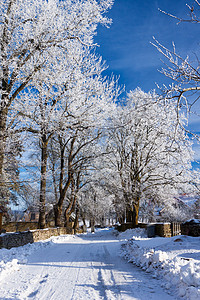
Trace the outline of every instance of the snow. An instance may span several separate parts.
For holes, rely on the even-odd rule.
[[[162,280],[162,286],[168,290],[176,290],[176,296],[183,299],[194,300],[200,299],[200,237],[180,236],[169,238],[163,238],[159,237],[153,238],[147,238],[144,229],[136,229],[134,230],[130,230],[119,235],[119,238],[125,238],[126,242],[122,246],[122,255],[130,262],[132,262],[147,272],[151,273],[153,277]]]
[[[0,249],[0,283],[4,280],[6,276],[10,274],[14,271],[18,271],[20,268],[20,264],[26,264],[27,262],[27,257],[28,257],[34,252],[42,248],[46,248],[50,246],[52,243],[53,238],[48,240],[44,241],[37,242],[33,244],[28,244],[24,246],[16,248],[6,249]]]
[[[175,197],[184,203],[188,206],[191,207],[196,203],[198,199],[197,195],[186,195],[188,194],[184,195]]]
[[[185,222],[184,223],[198,224],[200,224],[200,220],[198,219],[192,219],[188,220]]]
[[[65,235],[16,248],[9,249],[0,249],[0,300],[11,299],[53,299],[82,299],[86,300],[91,299],[97,300],[104,299],[109,300],[122,299],[159,300],[182,299],[195,300],[200,299],[200,237],[179,236],[170,238],[148,238],[144,229],[130,229],[122,233],[107,228],[99,229],[94,233],[90,233],[79,235]]]
[[[78,300],[82,299],[87,300],[112,300],[119,299],[128,300],[132,299],[143,300],[169,300],[176,299],[173,295],[161,287],[162,281],[153,278],[150,274],[146,273],[135,265],[129,263],[119,255],[121,247],[129,233],[122,234],[119,238],[114,230],[108,229],[98,229],[95,234],[89,233],[75,236],[69,235],[65,235],[57,237],[53,237],[45,241],[39,242],[8,250],[4,249],[0,250],[1,269],[0,270],[0,300],[12,299],[57,300],[69,299]],[[136,238],[139,243],[141,237],[136,234]],[[129,232],[132,236],[134,232]]]

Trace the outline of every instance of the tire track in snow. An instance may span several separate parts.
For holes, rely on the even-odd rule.
[[[64,244],[64,254],[60,253],[62,258],[62,259],[66,257],[68,260],[66,263],[65,261],[63,266],[61,262],[60,263],[60,267],[55,266],[55,263],[52,263],[52,267],[55,268],[55,272],[51,273],[51,268],[49,268],[49,275],[50,273],[49,279],[48,286],[45,293],[46,294],[42,293],[38,297],[34,299],[42,300],[59,299],[72,299],[75,290],[75,286],[77,282],[78,278],[78,274],[81,270],[77,266],[76,258],[81,251],[80,249],[81,245],[77,244],[76,243],[76,247],[73,247],[73,251],[71,251],[67,250],[67,242],[65,246]],[[67,292],[63,293],[63,290],[66,290],[66,287],[68,287]],[[65,298],[59,298],[64,296],[62,295],[65,294]],[[55,251],[55,255],[57,255],[58,251]],[[59,247],[59,244],[55,244]],[[49,259],[51,260],[52,255]]]
[[[106,245],[103,245],[103,250],[104,252],[103,259],[106,264],[103,264],[108,267],[103,269],[101,267],[100,271],[100,273],[99,275],[103,284],[105,291],[105,296],[104,296],[106,300],[112,300],[121,299],[121,292],[115,279],[114,273],[113,270],[113,266],[111,262],[112,260],[110,253]]]
[[[47,281],[48,275],[48,274],[44,275],[39,275],[31,279],[28,283],[27,289],[25,291],[19,292],[19,299],[26,299],[35,298],[39,292],[42,288],[42,284],[43,284]]]

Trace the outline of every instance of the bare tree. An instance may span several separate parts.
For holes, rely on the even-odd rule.
[[[14,113],[14,117],[10,120],[10,113],[13,108],[13,103],[17,104],[22,94],[32,82],[38,76],[38,72],[42,70],[47,73],[49,65],[54,64],[52,59],[63,52],[59,59],[63,61],[66,57],[67,50],[73,41],[90,46],[93,44],[93,37],[98,23],[103,24],[107,26],[110,22],[104,15],[113,4],[113,0],[105,0],[98,3],[89,0],[85,1],[68,1],[50,0],[52,1],[40,0],[36,1],[30,0],[2,0],[0,6],[0,180],[1,188],[6,188],[4,183],[5,165],[6,141],[8,137],[8,125],[9,119],[11,125],[15,122],[20,106]],[[54,69],[55,72],[59,78],[59,70]],[[26,101],[28,106],[30,101]]]
[[[191,144],[184,130],[180,128],[176,128],[176,120],[175,105],[170,102],[161,101],[156,94],[146,93],[139,90],[129,92],[126,106],[122,108],[118,108],[118,113],[113,119],[114,125],[109,136],[110,159],[112,164],[112,171],[114,168],[115,179],[108,177],[113,185],[117,186],[122,192],[124,202],[127,214],[127,221],[132,222],[134,226],[138,224],[139,211],[142,199],[147,199],[149,200],[158,198],[164,200],[166,199],[166,195],[172,195],[179,190],[189,189],[189,184],[193,179],[191,168],[192,153]]]
[[[155,38],[153,43],[152,43],[163,56],[165,58],[163,62],[164,66],[161,71],[164,75],[172,80],[172,84],[168,86],[162,85],[164,86],[160,88],[166,97],[166,98],[171,99],[177,99],[177,105],[176,109],[177,115],[177,122],[179,126],[183,126],[180,121],[179,117],[182,110],[186,110],[186,113],[190,113],[199,117],[199,113],[196,110],[194,104],[199,101],[200,95],[200,74],[199,70],[200,66],[198,55],[197,53],[195,54],[193,59],[188,56],[184,57],[179,54],[173,41],[172,45],[172,49],[169,49],[162,44]],[[179,24],[184,23],[194,23],[198,25],[200,22],[200,17],[199,13],[200,3],[198,0],[194,0],[192,5],[186,4],[189,13],[188,13],[187,17],[179,17],[164,11],[160,10],[161,12],[170,17],[175,19]],[[199,138],[198,134],[191,132],[198,140]],[[194,53],[199,51],[194,50]],[[186,126],[183,127],[187,130]]]

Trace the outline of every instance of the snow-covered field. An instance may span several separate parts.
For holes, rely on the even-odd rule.
[[[53,237],[48,240],[10,249],[0,249],[0,300],[7,300],[13,299],[18,300],[28,299],[49,300],[82,300],[113,300],[117,299],[130,300],[172,300],[185,298],[189,300],[199,299],[200,283],[200,238],[196,238],[181,236],[173,238],[156,238],[150,239],[145,237],[144,230],[138,229],[119,234],[114,230],[107,229],[99,230],[94,234],[89,233],[75,236],[69,235],[57,237]],[[129,263],[122,257],[122,253],[130,261],[136,264]]]
[[[200,237],[180,236],[169,238],[163,238],[159,237],[153,238],[147,238],[143,229],[134,229],[132,230],[128,230],[124,233],[119,234],[120,239],[124,238],[128,240],[122,246],[122,255],[127,258],[129,262],[133,262],[135,265],[139,266],[144,270],[151,273],[154,278],[158,278],[162,280],[162,285],[166,290],[175,289],[177,296],[190,300],[200,300]]]

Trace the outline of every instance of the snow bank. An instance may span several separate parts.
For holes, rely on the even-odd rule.
[[[147,238],[147,234],[145,229],[139,228],[135,228],[137,229],[129,229],[124,232],[118,233],[118,235],[119,239],[123,240],[123,239],[127,240],[133,238],[136,240],[137,239]]]
[[[167,289],[176,288],[177,296],[190,300],[200,300],[200,237],[181,236],[169,238],[145,238],[145,231],[140,232],[140,238],[138,235],[138,229],[134,229],[126,233],[126,232],[119,236],[123,239],[132,235],[130,239],[122,245],[122,254],[128,261],[133,263],[150,273],[156,278],[162,279],[163,283],[163,287]]]
[[[60,242],[62,242],[62,238],[66,239],[65,240],[70,238],[72,236],[68,235],[70,236],[58,236],[49,238],[49,239],[31,244],[27,244],[27,245],[15,248],[8,249],[2,248],[4,249],[0,249],[0,282],[7,275],[14,271],[18,270],[20,266],[20,264],[24,264],[27,263],[27,257],[29,256],[35,251],[41,248],[48,247],[49,249],[53,243],[59,239]]]

